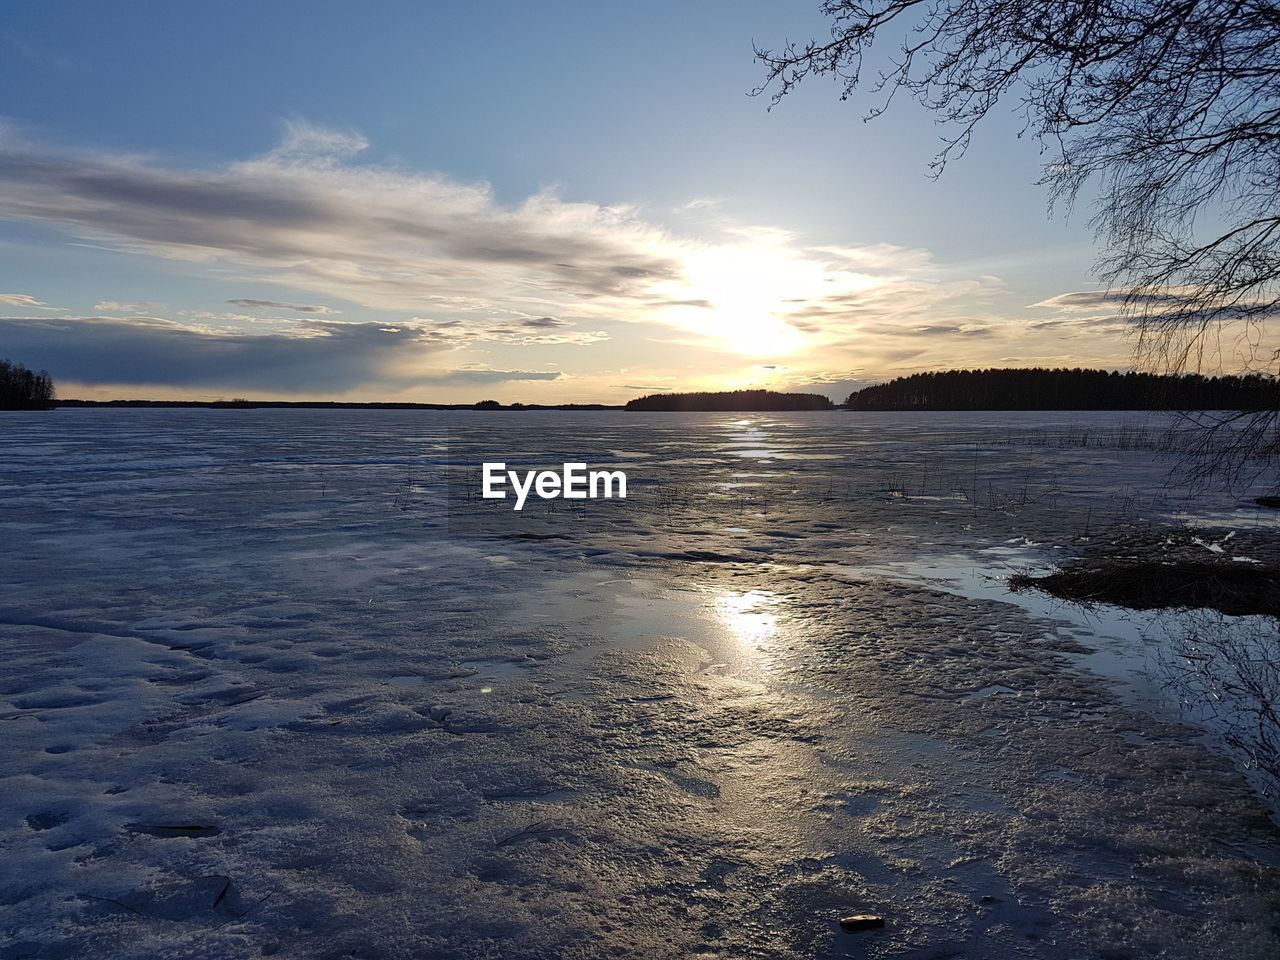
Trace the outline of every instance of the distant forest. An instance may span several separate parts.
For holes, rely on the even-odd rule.
[[[759,411],[832,410],[835,406],[827,397],[814,394],[784,393],[760,389],[717,392],[677,393],[648,395],[628,402],[625,409],[631,411],[716,411],[720,412]]]
[[[51,407],[54,395],[54,388],[48,373],[44,371],[33,372],[20,363],[7,360],[0,360],[0,409],[45,409]]]
[[[1196,375],[1169,376],[1131,372],[1123,373],[1086,369],[1007,368],[914,374],[852,393],[845,405],[852,410],[1243,410],[1275,409],[1280,398],[1280,381],[1263,375],[1207,377]]]
[[[384,402],[336,401],[285,401],[236,398],[231,400],[202,401],[194,400],[91,400],[69,399],[52,401],[54,406],[75,408],[83,407],[143,408],[280,409],[405,409],[458,411],[481,410],[526,411],[561,410],[622,410],[620,405],[588,404],[562,404],[550,405],[513,403],[506,407],[495,401],[450,404],[421,402],[391,401]]]

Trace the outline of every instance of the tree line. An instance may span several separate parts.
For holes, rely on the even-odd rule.
[[[913,374],[852,393],[845,405],[854,410],[1274,410],[1277,397],[1277,379],[1264,375],[1206,377],[1201,375],[1165,375],[1085,369],[997,368]]]
[[[34,372],[21,364],[6,359],[0,361],[0,409],[44,409],[51,406],[54,396],[54,387],[49,374],[45,371]]]
[[[827,397],[815,394],[785,393],[761,389],[714,392],[670,393],[648,395],[632,400],[626,404],[625,409],[631,411],[711,411],[715,412],[825,410],[833,409],[834,405]]]

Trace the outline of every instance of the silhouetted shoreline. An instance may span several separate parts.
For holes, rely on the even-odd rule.
[[[913,374],[854,392],[845,402],[845,409],[863,411],[1067,410],[1274,410],[1280,390],[1276,378],[1255,374],[1244,376],[1163,375],[1078,368],[994,368],[979,370],[954,370]]]
[[[544,410],[622,410],[622,405],[588,404],[522,404],[496,405],[491,402],[450,404],[419,402],[357,402],[335,401],[258,401],[254,400],[218,401],[158,400],[105,400],[58,399],[51,402],[50,407],[84,408],[95,407],[122,408],[199,408],[222,409],[372,409],[473,410],[529,411]]]
[[[865,412],[996,411],[1128,411],[1263,410],[1276,408],[1280,380],[1261,375],[1206,377],[1198,375],[1174,376],[1086,369],[1005,368],[981,370],[954,370],[910,375],[859,390],[839,406],[821,394],[752,390],[650,394],[622,404],[582,403],[540,404],[488,400],[472,403],[313,401],[256,400],[245,398],[226,400],[107,400],[53,399],[45,407],[264,409],[381,409],[524,411],[734,412],[855,411]]]
[[[834,410],[836,405],[828,398],[818,394],[785,392],[757,389],[731,391],[652,394],[629,401],[624,408],[629,411],[652,412],[776,412],[810,410]]]

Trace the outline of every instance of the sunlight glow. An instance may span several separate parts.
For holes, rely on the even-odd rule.
[[[670,298],[659,319],[695,333],[723,340],[738,354],[755,357],[775,357],[797,353],[812,345],[812,337],[791,320],[802,320],[805,306],[818,304],[837,293],[848,293],[876,286],[879,281],[865,275],[833,269],[822,261],[799,256],[795,250],[778,243],[756,242],[703,247],[689,251],[683,256],[684,280],[669,285],[661,292]]]
[[[768,590],[752,590],[742,594],[729,594],[719,599],[716,604],[721,620],[743,646],[758,649],[765,646],[773,640],[778,630],[778,616],[773,611],[779,600]]]

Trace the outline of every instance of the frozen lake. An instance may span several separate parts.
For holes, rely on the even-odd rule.
[[[1041,595],[1009,593],[1000,577],[1047,566],[1121,530],[1192,529],[1207,553],[1237,553],[1242,563],[1274,540],[1276,517],[1252,506],[1253,491],[1193,494],[1168,481],[1170,464],[1150,449],[1168,424],[1158,416],[1089,413],[671,414],[313,410],[66,409],[0,416],[0,649],[0,957],[730,958],[1273,958],[1279,950],[1280,838],[1259,778],[1194,675],[1178,676],[1189,620],[1072,609]],[[475,501],[478,464],[496,459],[528,467],[578,461],[628,472],[627,501],[536,502],[521,516]],[[1193,618],[1197,630],[1237,631],[1274,649],[1274,621]],[[835,921],[856,912],[884,915],[884,930],[845,935]]]

